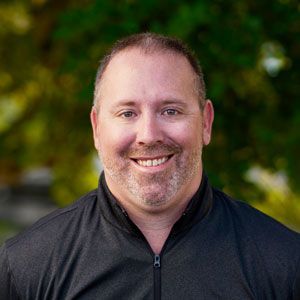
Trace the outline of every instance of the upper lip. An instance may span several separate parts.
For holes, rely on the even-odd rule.
[[[148,156],[140,156],[130,157],[131,159],[136,160],[151,160],[160,159],[164,157],[169,157],[173,155],[174,154],[165,154],[161,155],[157,155],[149,157],[150,156],[146,157]]]

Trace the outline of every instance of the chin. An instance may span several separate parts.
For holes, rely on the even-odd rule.
[[[139,196],[140,200],[144,205],[152,207],[159,207],[163,206],[168,202],[168,198],[164,195],[161,193],[153,193],[149,192],[151,193],[143,194]]]
[[[133,196],[144,206],[150,208],[156,209],[161,208],[167,205],[174,196],[176,194],[174,190],[172,191],[171,192],[169,188],[162,188],[162,186],[158,184],[154,184],[154,185],[147,186],[142,189],[141,188],[137,189],[131,190]]]

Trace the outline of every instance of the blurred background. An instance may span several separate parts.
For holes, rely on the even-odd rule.
[[[212,143],[204,151],[205,168],[213,184],[236,198],[243,200],[272,216],[295,230],[300,231],[300,182],[299,178],[300,94],[300,5],[297,0],[280,0],[264,1],[242,0],[213,1],[149,0],[140,1],[134,0],[63,0],[59,1],[41,0],[1,0],[0,7],[0,244],[6,239],[27,227],[38,218],[58,207],[67,205],[84,193],[96,187],[99,174],[99,163],[93,147],[89,114],[92,103],[94,78],[99,61],[108,48],[118,39],[132,33],[151,31],[181,38],[192,48],[199,59],[204,71],[208,96],[214,103],[216,115]]]

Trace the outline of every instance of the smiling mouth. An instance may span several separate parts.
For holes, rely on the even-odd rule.
[[[172,153],[172,155],[160,157],[153,159],[132,159],[139,165],[145,167],[153,167],[161,165],[168,161],[173,155]]]

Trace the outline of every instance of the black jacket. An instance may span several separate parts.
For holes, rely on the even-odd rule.
[[[0,300],[19,299],[109,299],[113,300],[126,299],[228,299],[232,300],[259,299],[300,299],[300,235],[293,232],[277,222],[244,203],[233,200],[220,191],[211,188],[205,176],[202,181],[201,186],[189,204],[186,211],[174,226],[159,256],[154,254],[142,234],[121,209],[107,188],[104,177],[101,176],[99,188],[83,197],[71,206],[57,211],[45,217],[24,233],[6,242],[0,251]]]

